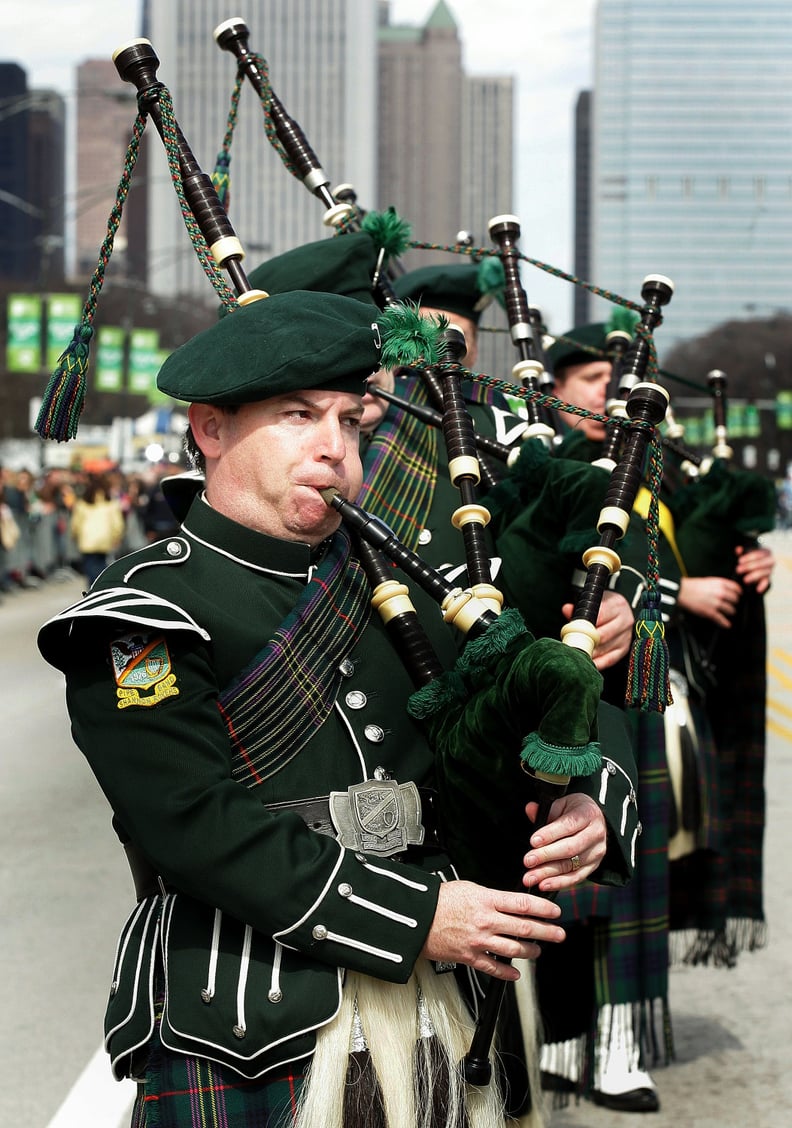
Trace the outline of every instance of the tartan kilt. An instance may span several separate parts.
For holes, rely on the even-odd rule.
[[[201,1058],[174,1053],[161,1045],[158,1025],[147,1048],[148,1056],[138,1087],[130,1128],[292,1128],[303,1075],[298,1061],[292,1071],[257,1079],[249,1079],[218,1063]]]
[[[668,1060],[674,1055],[667,1004],[669,963],[668,876],[667,853],[670,789],[666,763],[663,718],[659,714],[626,710],[638,771],[638,807],[643,831],[637,841],[635,876],[625,887],[603,887],[588,882],[558,895],[557,902],[562,908],[561,924],[567,929],[567,941],[560,945],[547,947],[537,962],[537,989],[548,1043],[596,1033],[598,1010],[604,1005],[632,1004],[636,1011],[637,1027],[653,1061]],[[559,1009],[559,990],[564,1003]]]

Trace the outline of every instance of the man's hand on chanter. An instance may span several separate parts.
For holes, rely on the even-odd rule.
[[[441,885],[435,915],[422,954],[430,960],[460,962],[499,979],[516,980],[520,977],[517,968],[493,958],[497,955],[503,959],[535,959],[541,953],[537,941],[560,942],[565,938],[564,929],[551,922],[560,915],[560,908],[545,898],[525,893],[495,890],[467,881],[451,881]]]
[[[580,792],[571,792],[554,801],[550,809],[550,817],[546,825],[533,833],[530,839],[531,850],[524,857],[526,872],[523,880],[527,887],[538,887],[544,894],[572,888],[591,875],[598,867],[605,856],[607,845],[607,825],[601,808],[591,797]],[[529,803],[525,809],[529,819],[535,820],[538,808],[538,803]]]

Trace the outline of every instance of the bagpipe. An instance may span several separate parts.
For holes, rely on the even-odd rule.
[[[513,381],[533,393],[540,392],[545,371],[541,356],[541,340],[537,332],[536,317],[532,315],[519,272],[518,243],[522,231],[517,216],[507,214],[494,217],[488,223],[489,234],[498,248],[505,275],[504,293],[510,336],[520,358],[512,369]],[[538,439],[550,448],[556,432],[543,415],[536,398],[528,398],[527,403],[528,420],[524,437]]]
[[[682,470],[690,463],[697,471],[670,493],[667,501],[675,523],[676,542],[688,574],[694,576],[714,575],[730,577],[734,574],[735,547],[756,548],[760,534],[771,531],[775,523],[775,490],[771,481],[758,474],[735,466],[728,434],[727,374],[716,368],[707,374],[707,384],[712,397],[714,440],[710,456],[696,455],[683,446],[680,433],[672,450],[682,461]]]
[[[369,218],[358,205],[356,192],[351,184],[342,184],[330,191],[331,182],[299,123],[289,114],[270,83],[266,60],[249,48],[250,31],[244,20],[234,16],[218,25],[213,32],[217,46],[236,57],[239,75],[247,79],[259,98],[264,115],[267,135],[286,167],[324,205],[323,224],[341,233],[374,226],[381,245],[380,260],[372,283],[381,306],[395,299],[390,270],[393,263],[398,273],[398,255],[405,248],[409,233],[404,225],[388,221],[388,217]]]

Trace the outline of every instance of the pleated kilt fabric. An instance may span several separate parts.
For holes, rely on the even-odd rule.
[[[303,1076],[299,1069],[253,1081],[215,1062],[174,1053],[162,1046],[157,1029],[152,1040],[144,1079],[138,1083],[138,1093],[134,1104],[131,1128],[292,1128]]]
[[[618,889],[586,883],[557,897],[562,910],[561,924],[567,929],[567,940],[561,946],[548,945],[537,962],[537,988],[547,1043],[566,1043],[556,1067],[561,1073],[578,1077],[577,1091],[583,1095],[592,1086],[595,1049],[603,1036],[597,1023],[603,1006],[630,1005],[633,1031],[642,1048],[645,1067],[668,1063],[674,1056],[668,997],[669,955],[669,902],[667,850],[670,789],[665,759],[663,720],[662,715],[626,710],[638,767],[638,806],[643,832],[637,839],[635,876],[627,886]],[[562,1107],[567,1101],[558,1098],[553,1102]]]

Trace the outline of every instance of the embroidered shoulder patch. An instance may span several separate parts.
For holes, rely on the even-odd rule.
[[[150,632],[132,632],[113,641],[110,648],[113,671],[116,684],[119,710],[132,706],[148,707],[158,704],[162,700],[179,694],[169,652],[164,637]]]

